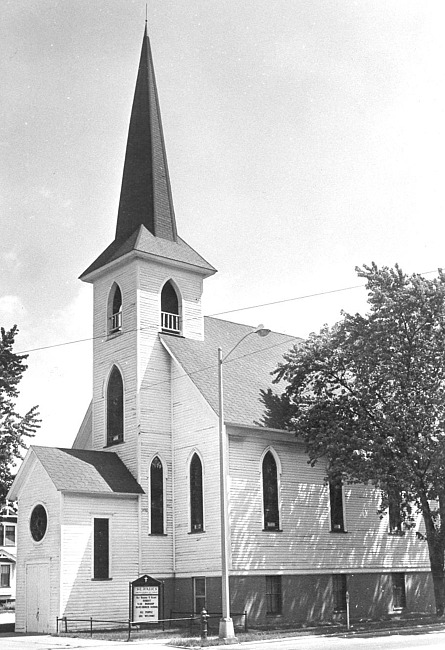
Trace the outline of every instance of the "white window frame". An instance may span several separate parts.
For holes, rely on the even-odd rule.
[[[112,523],[113,515],[100,513],[99,512],[91,514],[91,580],[98,582],[112,580],[113,576],[113,546],[112,542],[113,538],[112,531]],[[108,525],[108,578],[96,578],[94,575],[94,543],[95,539],[94,530],[94,519],[108,519]]]
[[[260,459],[259,470],[260,489],[261,509],[261,514],[262,530],[266,532],[280,532],[283,530],[282,509],[282,493],[281,486],[282,466],[280,458],[277,452],[272,446],[269,446],[264,449]],[[264,498],[263,481],[263,464],[265,456],[270,452],[274,456],[277,469],[277,480],[278,502],[279,528],[275,529],[271,529],[267,530],[265,527]]]
[[[195,447],[190,453],[187,464],[187,473],[186,477],[188,509],[188,530],[189,534],[201,534],[206,532],[206,513],[205,482],[205,466],[202,455]],[[198,456],[201,462],[202,474],[202,499],[203,521],[203,526],[202,531],[192,531],[191,506],[190,472],[191,462],[195,454]]]
[[[153,460],[158,457],[160,461],[162,466],[163,476],[163,530],[162,535],[167,535],[167,500],[166,496],[167,486],[168,473],[167,464],[164,460],[161,454],[158,452],[153,454],[149,461],[148,492],[148,526],[149,534],[152,535],[151,526],[151,469]]]
[[[332,527],[331,506],[330,491],[330,482],[329,480],[326,487],[327,489],[328,511],[329,517],[329,526],[330,532],[337,534],[347,533],[348,531],[346,511],[346,507],[345,486],[342,481],[342,503],[343,525],[343,530],[341,531],[334,530]]]

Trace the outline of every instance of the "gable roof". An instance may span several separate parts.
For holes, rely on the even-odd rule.
[[[253,426],[259,422],[264,413],[264,406],[260,399],[260,390],[270,388],[276,393],[282,392],[283,385],[273,383],[273,377],[271,373],[282,359],[284,353],[302,339],[274,332],[263,338],[252,334],[255,328],[245,325],[210,317],[204,317],[205,334],[203,342],[164,334],[160,335],[161,341],[197,387],[216,414],[219,414],[218,393],[218,347],[222,348],[223,360],[224,414],[226,423]],[[237,345],[225,361],[223,358]],[[247,337],[238,345],[243,336]]]
[[[110,494],[143,494],[144,491],[116,453],[110,452],[33,446],[32,446],[29,448],[38,459],[59,491]]]

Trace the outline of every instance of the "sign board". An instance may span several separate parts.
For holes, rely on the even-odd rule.
[[[132,621],[140,623],[154,623],[159,621],[161,582],[149,576],[145,575],[130,583],[131,613]]]

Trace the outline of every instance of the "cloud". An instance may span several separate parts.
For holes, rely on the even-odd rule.
[[[18,257],[17,251],[13,249],[0,253],[0,271],[3,273],[10,273],[14,272],[20,268],[21,264]]]
[[[5,321],[14,321],[18,320],[17,315],[21,322],[26,315],[26,309],[20,297],[15,295],[6,295],[1,297],[0,298],[0,320],[2,324],[5,323],[4,327],[10,327]]]

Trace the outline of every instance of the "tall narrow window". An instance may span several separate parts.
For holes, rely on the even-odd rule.
[[[5,536],[4,545],[7,546],[15,546],[16,544],[16,529],[14,525],[6,525],[5,528]]]
[[[266,576],[266,614],[280,615],[282,612],[282,597],[281,580],[281,576]]]
[[[405,577],[405,573],[393,573],[392,576],[393,603],[393,609],[402,609],[406,607],[406,598]]]
[[[180,332],[180,327],[179,304],[178,297],[174,287],[170,281],[167,281],[164,286],[161,293],[161,327],[163,331],[170,333],[179,334]]]
[[[190,464],[190,497],[191,519],[191,532],[201,532],[204,530],[203,519],[203,493],[202,470],[202,465],[199,457],[195,452]]]
[[[331,532],[345,532],[343,502],[343,486],[340,476],[339,478],[330,480],[329,485],[330,508]]]
[[[164,534],[164,480],[162,463],[157,455],[151,462],[150,471],[150,530],[151,534]]]
[[[121,373],[115,365],[111,372],[107,388],[107,444],[108,446],[122,442],[124,433],[124,407],[123,384]]]
[[[265,455],[263,460],[262,467],[263,497],[264,530],[279,530],[280,526],[279,517],[278,475],[276,461],[271,451],[268,451]]]
[[[9,588],[11,585],[11,569],[9,564],[5,565],[0,565],[0,588]]]
[[[333,601],[334,609],[335,612],[341,612],[346,610],[347,592],[347,576],[343,574],[334,574],[332,577]]]
[[[393,489],[389,490],[388,497],[388,507],[389,529],[389,533],[396,535],[403,535],[403,523],[401,509],[401,494],[399,490]]]
[[[206,608],[206,581],[205,577],[199,577],[193,578],[194,606],[194,612],[200,614],[202,610]]]
[[[94,536],[93,543],[93,549],[94,553],[93,560],[93,575],[94,579],[109,579],[109,518],[94,518],[94,528],[93,532]]]
[[[108,333],[112,334],[122,330],[122,294],[118,285],[114,284],[111,289],[108,301]]]

